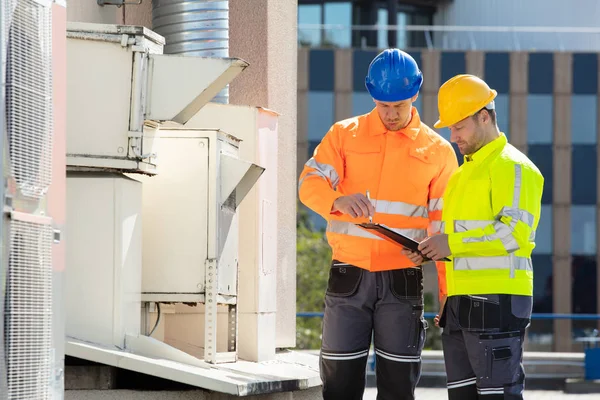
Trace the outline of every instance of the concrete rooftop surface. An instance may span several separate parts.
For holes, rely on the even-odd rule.
[[[584,400],[600,399],[600,394],[567,394],[561,391],[530,390],[526,390],[524,394],[524,399],[527,400]],[[447,393],[445,389],[435,388],[417,388],[416,393],[416,400],[442,400],[447,399]],[[377,388],[367,388],[363,397],[363,400],[376,400],[377,392]]]

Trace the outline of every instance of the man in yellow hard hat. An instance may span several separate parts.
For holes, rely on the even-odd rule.
[[[531,318],[533,286],[533,271],[531,257],[540,214],[544,179],[538,168],[524,154],[508,143],[505,135],[497,128],[494,102],[497,93],[478,77],[464,74],[453,77],[442,85],[438,94],[439,119],[434,128],[449,127],[452,141],[457,144],[464,157],[464,162],[450,178],[443,197],[442,233],[427,238],[420,243],[419,249],[422,254],[435,260],[448,256],[451,261],[438,264],[438,273],[445,284],[441,291],[441,315],[436,316],[436,325],[444,328],[442,338],[450,400],[487,399],[522,399],[525,378],[522,363],[523,339]],[[415,253],[409,253],[414,262],[418,262],[421,256]]]

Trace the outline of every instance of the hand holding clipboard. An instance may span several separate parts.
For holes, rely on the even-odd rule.
[[[419,243],[413,239],[392,230],[382,225],[375,223],[361,223],[356,225],[383,239],[405,248],[417,253],[421,255],[425,261],[433,261],[422,254],[418,249]],[[436,261],[451,261],[446,257]]]

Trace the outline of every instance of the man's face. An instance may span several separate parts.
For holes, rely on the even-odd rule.
[[[485,141],[485,131],[482,122],[480,121],[481,113],[480,113],[472,117],[468,117],[457,123],[449,127],[451,134],[450,141],[457,144],[462,155],[470,155],[474,153],[482,147]]]
[[[413,98],[396,102],[388,102],[374,101],[380,118],[388,131],[397,131],[407,126],[411,118],[412,103],[417,99],[418,95],[415,95]]]

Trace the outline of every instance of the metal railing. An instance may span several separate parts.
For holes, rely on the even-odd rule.
[[[433,49],[437,48],[451,50],[504,50],[523,51],[527,50],[550,51],[600,51],[600,28],[596,27],[527,26],[476,26],[442,25],[352,25],[326,24],[298,24],[299,37],[304,32],[317,32],[321,38],[325,37],[324,32],[334,33],[347,32],[351,36],[353,31],[376,31],[380,32],[397,31],[406,33],[415,32],[421,32],[424,36],[426,49]],[[508,34],[510,38],[504,39],[492,35]],[[377,47],[387,47],[384,43]],[[365,47],[364,43],[359,47]],[[405,45],[411,47],[409,43]]]
[[[600,320],[600,314],[581,314],[547,313],[533,313],[531,317],[532,320],[555,320],[559,319],[576,320]],[[296,316],[300,318],[323,318],[324,314],[323,312],[297,312]],[[437,313],[432,312],[424,312],[424,319],[433,319]]]

